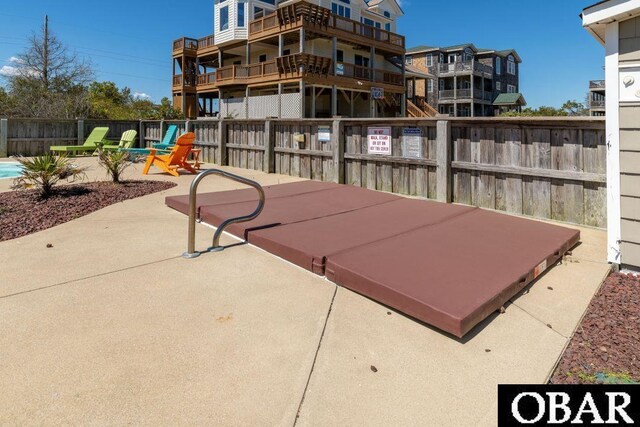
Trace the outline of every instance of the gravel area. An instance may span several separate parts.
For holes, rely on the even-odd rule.
[[[608,277],[601,289],[592,301],[583,320],[577,330],[563,356],[551,380],[555,384],[623,383],[640,383],[640,277],[629,274],[615,273]]]
[[[16,191],[4,193],[0,193],[0,241],[10,240],[50,228],[83,216],[113,204],[175,187],[175,183],[160,181],[127,181],[119,184],[115,184],[111,182],[97,182],[82,184],[60,186],[55,188],[55,194],[47,199],[41,200],[35,191]]]

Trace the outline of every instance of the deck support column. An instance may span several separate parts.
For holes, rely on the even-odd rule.
[[[337,37],[334,36],[332,39],[332,70],[333,70],[332,74],[337,77]]]
[[[282,99],[283,85],[282,83],[278,83],[278,118],[282,118]]]
[[[316,88],[315,86],[311,86],[310,91],[311,89],[311,118],[316,118]]]
[[[250,93],[250,89],[247,85],[245,92],[245,118],[249,119],[249,101]]]
[[[350,91],[350,117],[353,118],[355,113],[355,107],[354,103],[355,103],[354,90]]]
[[[333,84],[332,88],[331,97],[331,113],[332,117],[334,117],[338,115],[338,93],[337,86]]]
[[[301,104],[300,105],[301,118],[306,118],[306,86],[304,80],[300,80],[299,87]]]
[[[281,34],[279,34],[278,37],[278,55],[279,57],[283,56],[284,50],[284,36]]]
[[[475,89],[474,85],[475,79],[474,80],[475,64],[475,58],[472,58],[471,67],[470,83],[471,97],[471,117],[475,117]]]
[[[300,42],[299,45],[299,52],[301,53],[305,53],[305,40],[306,36],[305,35],[305,31],[304,27],[301,27],[299,31]]]

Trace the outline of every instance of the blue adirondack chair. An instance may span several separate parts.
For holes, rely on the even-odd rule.
[[[170,151],[175,144],[178,134],[178,127],[175,125],[170,125],[167,130],[161,143],[153,144],[153,148],[157,151]],[[132,156],[147,156],[151,153],[149,148],[130,148],[128,149],[121,149],[118,151],[124,151],[128,152]]]

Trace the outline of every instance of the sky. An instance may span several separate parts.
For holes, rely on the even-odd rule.
[[[471,42],[480,48],[503,49],[515,48],[522,58],[520,83],[522,92],[531,108],[543,105],[560,107],[567,99],[585,101],[589,80],[604,79],[604,49],[582,28],[579,13],[596,0],[454,0],[446,1],[420,0],[401,0],[405,16],[398,20],[398,32],[406,36],[407,47],[418,45],[445,46]],[[42,25],[45,15],[49,15],[51,30],[72,50],[92,61],[100,81],[112,81],[121,87],[128,86],[137,96],[159,102],[161,98],[171,96],[171,45],[173,40],[183,36],[199,38],[213,33],[213,0],[176,1],[172,0],[25,0],[17,2],[0,0],[0,74],[10,72],[15,55],[24,50],[27,37]]]

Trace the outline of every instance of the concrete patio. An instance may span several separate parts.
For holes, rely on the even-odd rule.
[[[545,383],[588,304],[608,272],[605,231],[581,227],[582,242],[562,264],[555,266],[508,306],[504,314],[494,314],[462,341],[453,338],[246,244],[189,261],[179,257],[185,249],[187,218],[163,205],[166,195],[185,194],[193,177],[188,175],[176,179],[177,188],[112,206],[55,228],[0,244],[0,389],[0,424],[290,425],[496,425],[497,383]],[[267,185],[295,181],[293,177],[229,168],[224,168]],[[201,191],[219,191],[242,187],[223,178],[211,177],[201,184]],[[198,248],[207,247],[214,232],[202,224],[197,229]],[[105,178],[93,159],[78,160],[90,167],[89,180]],[[140,178],[140,164],[128,170],[129,177]],[[0,192],[9,190],[10,180],[0,180]],[[148,179],[175,180],[158,173]],[[223,245],[237,242],[225,235]]]

